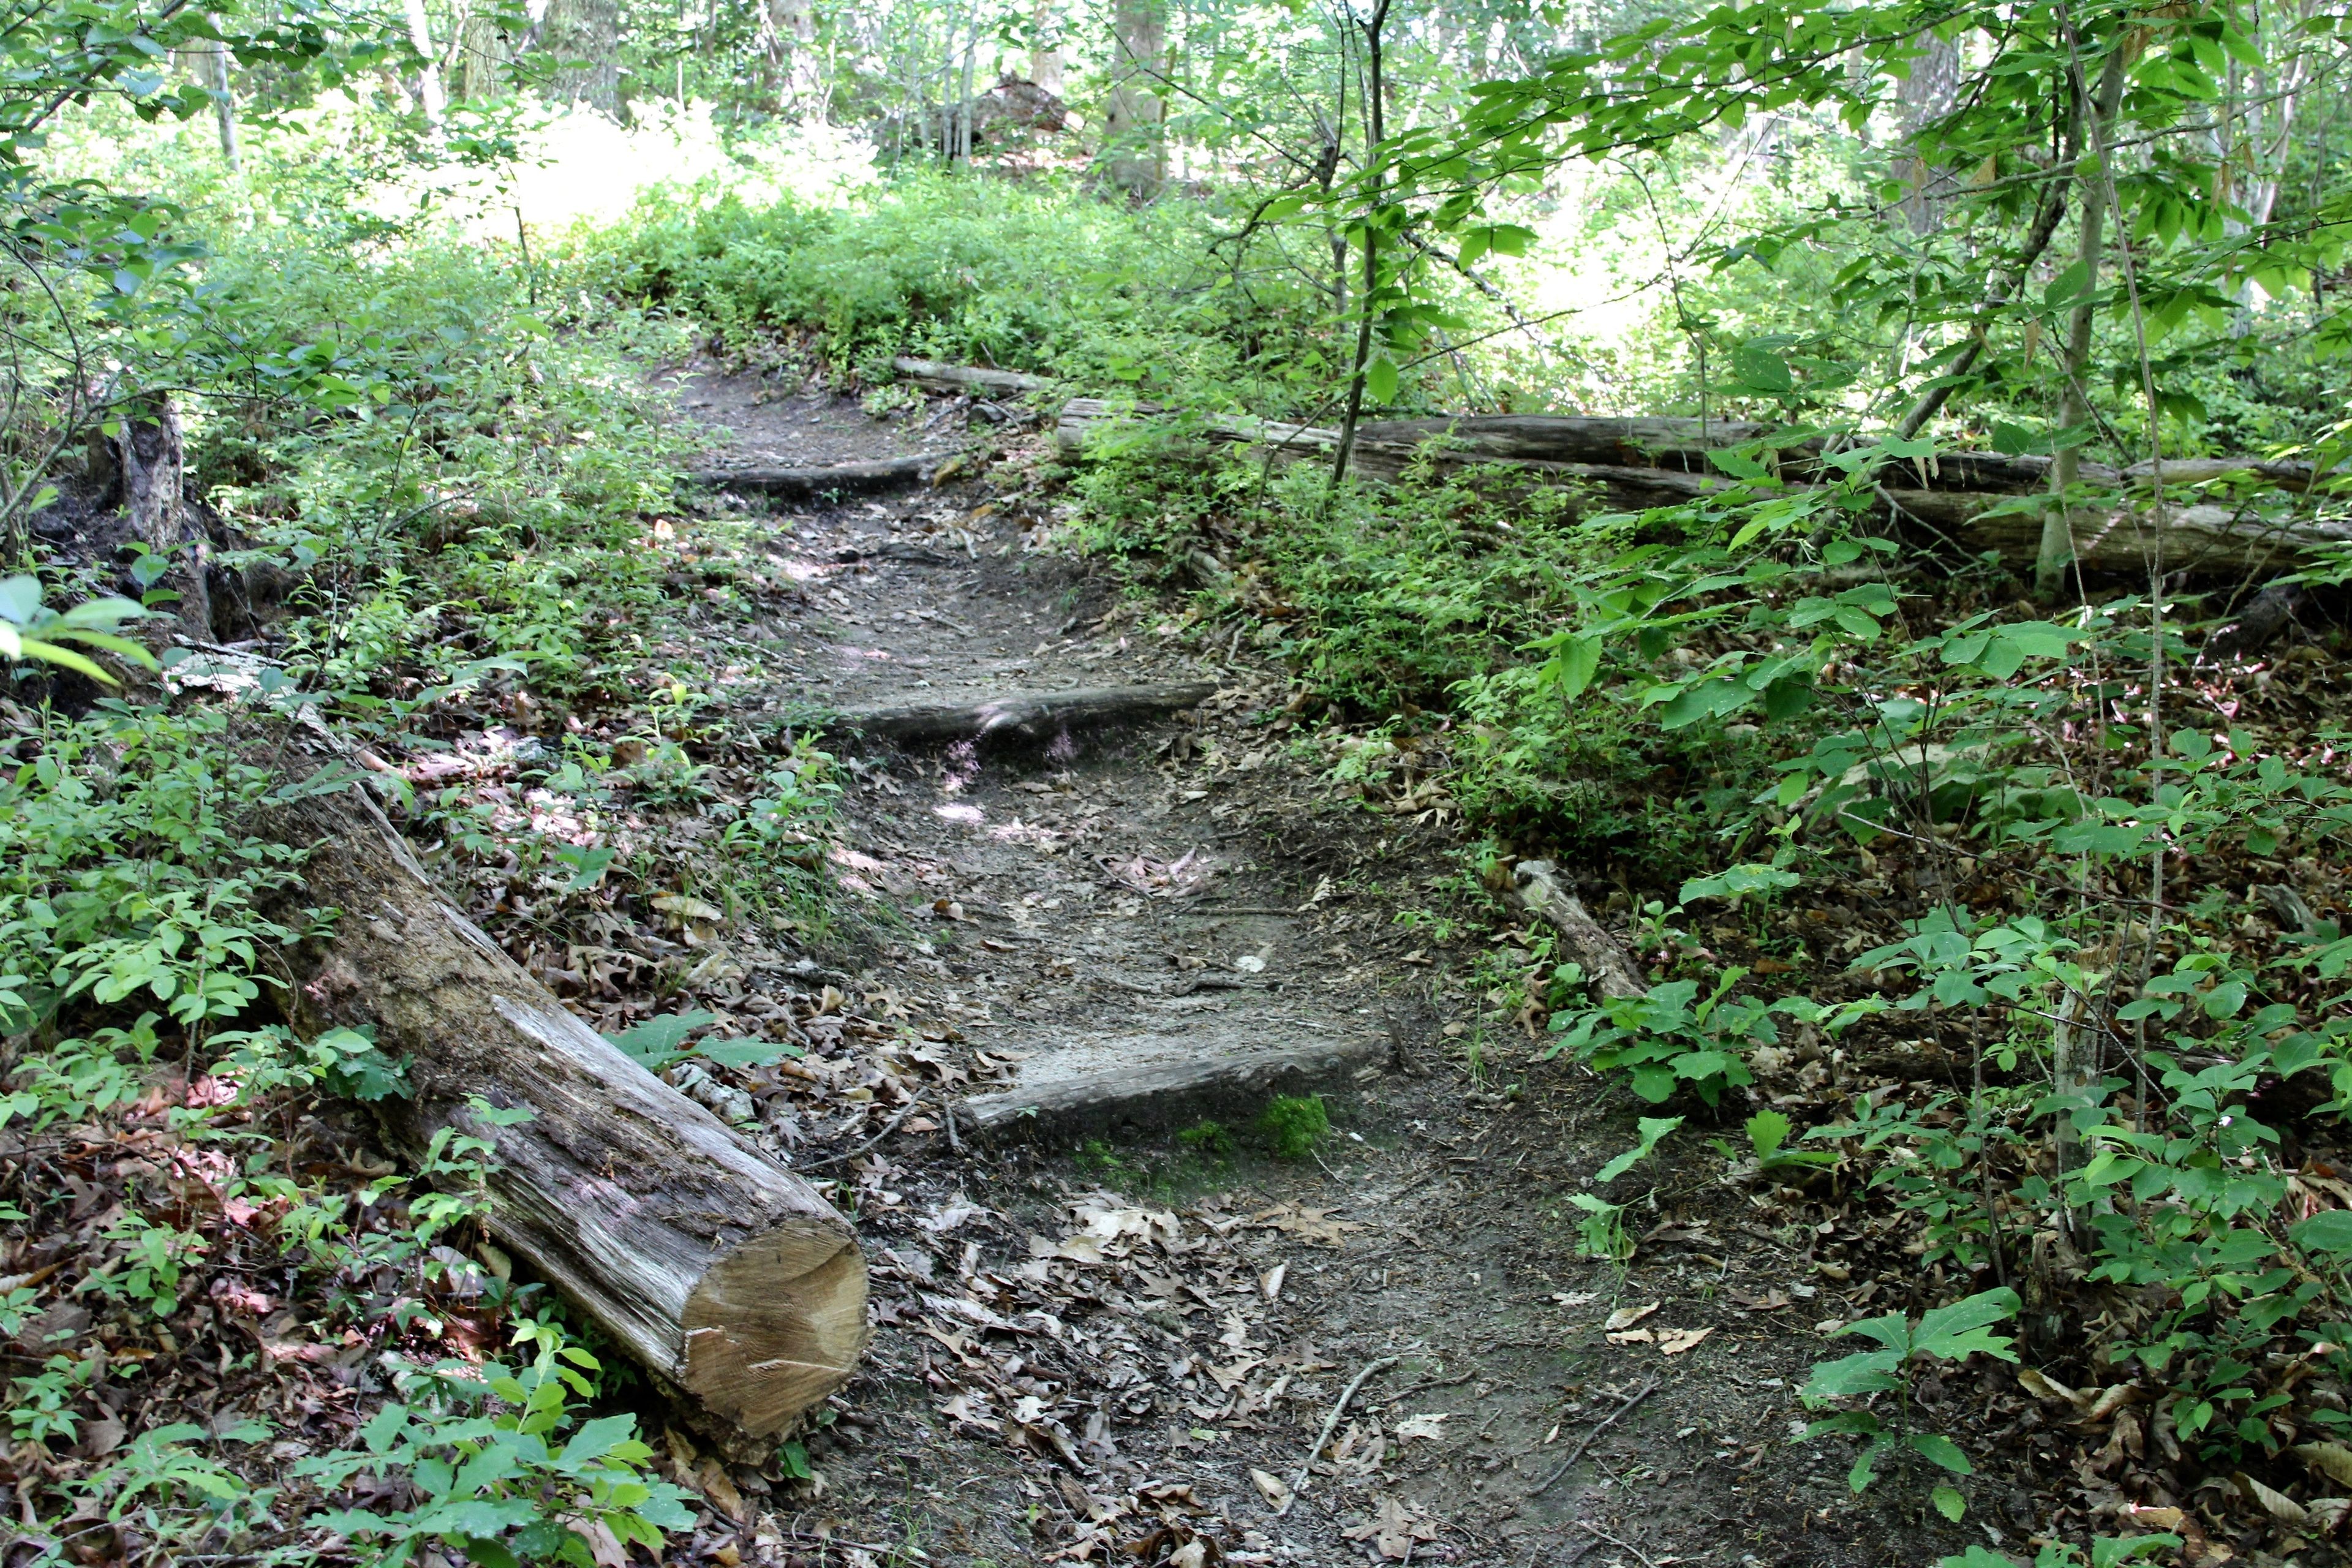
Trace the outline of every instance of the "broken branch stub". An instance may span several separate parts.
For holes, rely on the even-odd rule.
[[[413,1094],[375,1105],[388,1139],[413,1159],[445,1128],[495,1142],[488,1230],[699,1409],[755,1437],[779,1435],[847,1380],[866,1342],[866,1270],[852,1228],[819,1194],[582,1023],[445,899],[371,798],[349,787],[264,806],[257,829],[289,845],[314,847],[306,868],[305,902],[341,910],[329,934],[293,953],[292,1015],[306,1033],[335,1025],[370,1029],[384,1055],[404,1062]],[[298,730],[284,749],[296,778],[341,760],[331,737]],[[517,1124],[493,1127],[475,1112],[476,1102],[531,1112]]]
[[[1524,909],[1550,924],[1559,935],[1565,953],[1581,965],[1598,995],[1613,1000],[1644,995],[1648,990],[1637,963],[1620,942],[1593,918],[1576,895],[1560,885],[1554,864],[1547,860],[1520,861],[1514,869],[1514,893]]]

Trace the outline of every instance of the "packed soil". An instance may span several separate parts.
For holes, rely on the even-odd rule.
[[[1500,1015],[1495,977],[1529,960],[1528,933],[1466,874],[1444,809],[1338,787],[1286,670],[1181,626],[1181,603],[1138,591],[1057,547],[1053,468],[1034,430],[984,424],[950,400],[884,422],[817,389],[711,372],[683,378],[681,406],[757,443],[716,464],[845,462],[971,443],[974,479],[835,506],[777,510],[720,491],[708,510],[744,519],[769,570],[798,586],[757,627],[765,689],[734,699],[769,724],[822,710],[1167,680],[1213,680],[1218,694],[1187,715],[1034,746],[898,752],[854,738],[826,742],[849,765],[835,873],[874,934],[837,964],[848,1003],[921,1035],[937,1082],[847,1160],[777,1143],[854,1216],[873,1268],[875,1333],[868,1359],[804,1444],[813,1479],[745,1470],[702,1547],[774,1562],[1794,1564],[1924,1562],[1975,1541],[2018,1547],[2035,1529],[2032,1448],[1976,1478],[1966,1530],[1924,1516],[1925,1478],[1895,1477],[1857,1504],[1843,1439],[1803,1444],[1798,1390],[1814,1362],[1857,1348],[1823,1330],[1917,1300],[1936,1282],[1874,1244],[1837,1193],[1727,1183],[1723,1160],[1685,1155],[1625,1217],[1636,1250],[1621,1265],[1589,1256],[1570,1199],[1633,1140],[1638,1104],[1577,1067],[1540,1060],[1539,1020]],[[1059,1041],[1176,1031],[1220,1043],[1317,1033],[1379,1043],[1364,1065],[1323,1087],[1331,1131],[1300,1159],[1275,1156],[1260,1103],[1171,1103],[1161,1115],[973,1139],[940,1112]],[[1982,1409],[1985,1391],[1929,1384],[1921,1397]],[[2039,1424],[2008,1382],[1993,1406]]]

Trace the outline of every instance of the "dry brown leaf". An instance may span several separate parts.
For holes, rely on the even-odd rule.
[[[1656,1343],[1656,1335],[1647,1329],[1635,1329],[1630,1331],[1610,1333],[1605,1336],[1610,1343],[1621,1345]]]
[[[1345,1531],[1349,1539],[1358,1541],[1370,1539],[1381,1556],[1402,1563],[1411,1556],[1417,1542],[1437,1540],[1438,1530],[1409,1506],[1393,1496],[1381,1496],[1373,1518]]]
[[[2032,1397],[2048,1402],[2068,1404],[2079,1409],[2086,1406],[2088,1396],[2051,1378],[2034,1368],[2020,1366],[2015,1374],[2018,1382]]]
[[[2179,1531],[2186,1517],[2183,1510],[2176,1507],[2160,1507],[2149,1505],[2127,1504],[2119,1511],[2118,1518],[2126,1523],[2152,1531]]]
[[[1602,1325],[1604,1331],[1612,1333],[1628,1329],[1660,1310],[1661,1302],[1654,1301],[1643,1305],[1622,1308],[1612,1312]]]
[[[1258,1283],[1265,1299],[1271,1302],[1278,1298],[1286,1276],[1287,1263],[1278,1263],[1260,1278]]]
[[[1669,1356],[1683,1353],[1695,1348],[1715,1331],[1712,1327],[1695,1330],[1668,1330],[1660,1334],[1658,1343],[1663,1353]]]
[[[1286,1512],[1294,1497],[1290,1488],[1279,1479],[1262,1469],[1252,1468],[1250,1478],[1268,1506],[1277,1514]]]
[[[2352,1448],[2334,1442],[2318,1441],[2297,1446],[2291,1451],[2315,1471],[2341,1485],[2352,1486]]]
[[[2082,1418],[2086,1423],[2095,1423],[2111,1418],[2122,1407],[2145,1402],[2145,1394],[2134,1384],[2110,1385],[2090,1397],[2090,1405]]]
[[[2243,1496],[2259,1506],[2275,1520],[2293,1526],[2303,1527],[2309,1523],[2309,1514],[2302,1504],[2242,1471],[2234,1474],[2231,1479]]]
[[[1449,1417],[1448,1413],[1429,1413],[1407,1416],[1394,1426],[1392,1434],[1401,1443],[1414,1439],[1442,1441],[1444,1437],[1444,1424]]]
[[[744,1500],[721,1464],[715,1457],[705,1457],[693,1478],[698,1487],[707,1500],[730,1521],[740,1524],[747,1521],[750,1515]]]

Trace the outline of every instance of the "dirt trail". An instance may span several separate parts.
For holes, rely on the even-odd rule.
[[[1192,715],[1024,751],[960,748],[906,754],[842,741],[858,781],[845,800],[845,880],[905,911],[905,930],[856,981],[871,995],[922,998],[959,1058],[954,1094],[1005,1093],[1062,1052],[1114,1046],[1206,1059],[1273,1042],[1325,1046],[1347,1061],[1327,1093],[1335,1130],[1314,1157],[1284,1164],[1258,1149],[1264,1085],[1108,1102],[1098,1116],[958,1137],[932,1103],[833,1172],[873,1260],[877,1332],[866,1367],[807,1447],[817,1478],[751,1498],[743,1544],[761,1561],[1599,1563],[1822,1563],[1926,1559],[1887,1544],[1895,1517],[1852,1512],[1836,1449],[1788,1446],[1797,1385],[1827,1347],[1815,1325],[1886,1308],[1837,1298],[1839,1233],[1722,1185],[1711,1157],[1664,1175],[1654,1204],[1627,1215],[1643,1245],[1624,1269],[1580,1257],[1570,1196],[1630,1141],[1633,1107],[1584,1073],[1530,1064],[1528,1037],[1486,1005],[1471,966],[1527,956],[1483,921],[1443,942],[1399,911],[1464,912],[1444,831],[1333,793],[1314,747],[1294,760],[1286,674],[1161,632],[1167,616],[1045,547],[1049,499],[1018,459],[978,481],[774,513],[766,548],[808,598],[761,626],[776,712],[1205,677],[1219,694]],[[712,374],[686,383],[680,401],[696,418],[753,432],[758,462],[848,462],[986,439],[1018,455],[1025,439],[942,403],[887,423],[826,396]],[[1346,1386],[1370,1367],[1299,1494],[1282,1506]],[[1990,1487],[1979,1491],[1977,1538],[2021,1535]],[[1659,1306],[1610,1339],[1612,1310]]]

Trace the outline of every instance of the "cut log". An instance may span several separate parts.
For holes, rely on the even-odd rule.
[[[919,384],[940,390],[984,393],[994,395],[1018,395],[1049,390],[1054,384],[1045,377],[987,367],[965,366],[901,355],[893,361],[895,369]]]
[[[1582,967],[1595,994],[1609,1000],[1643,996],[1649,988],[1634,958],[1590,913],[1576,894],[1560,885],[1554,864],[1547,860],[1519,861],[1513,872],[1516,896],[1524,909],[1550,924],[1559,935],[1564,953]]]
[[[1738,481],[1706,470],[1705,452],[1763,435],[1761,425],[1693,420],[1497,416],[1457,419],[1375,422],[1363,426],[1352,470],[1368,480],[1391,480],[1418,460],[1441,469],[1486,464],[1540,485],[1580,487],[1610,510],[1643,510],[1732,489]],[[2075,558],[2087,572],[2142,574],[2159,542],[2166,572],[2210,576],[2277,574],[2312,564],[2325,547],[2352,542],[2352,526],[2319,521],[2272,522],[2232,508],[2205,503],[2167,506],[2161,529],[2152,521],[2147,468],[2121,471],[2084,464],[2079,477],[2092,485],[2128,491],[2129,500],[2076,510]],[[1879,513],[1900,525],[1922,525],[1970,551],[1992,551],[2021,565],[2036,559],[2042,527],[2041,507],[2019,504],[2048,486],[2049,458],[1982,453],[1939,454],[1924,474],[1909,464],[1885,469]],[[1339,442],[1334,430],[1230,416],[1193,416],[1171,425],[1192,447],[1234,445],[1260,449],[1282,463],[1327,453]],[[2231,458],[2165,465],[2168,484],[2246,476],[2274,488],[2310,489],[2318,482],[2307,467]],[[1065,405],[1055,433],[1064,455],[1081,454],[1118,426],[1158,411],[1077,398]],[[1801,486],[1811,475],[1801,447],[1783,470],[1790,483]]]
[[[488,1229],[651,1370],[704,1412],[755,1438],[782,1433],[847,1379],[866,1341],[866,1268],[853,1230],[819,1194],[582,1023],[436,890],[404,842],[362,791],[351,787],[268,805],[257,827],[284,844],[311,847],[302,901],[341,910],[328,937],[291,955],[295,1022],[307,1032],[336,1026],[370,1028],[381,1051],[405,1062],[414,1097],[377,1104],[388,1139],[414,1160],[444,1128],[495,1142]],[[297,730],[284,749],[294,777],[342,764],[331,740]],[[477,1102],[532,1113],[517,1125],[493,1126],[476,1113]]]
[[[1078,689],[1055,693],[1013,695],[968,704],[899,704],[876,707],[835,715],[825,729],[857,732],[905,745],[968,740],[1042,742],[1070,730],[1139,721],[1197,706],[1217,691],[1213,681]]]
[[[811,499],[832,495],[865,494],[922,484],[952,454],[925,453],[893,458],[821,466],[694,470],[681,476],[688,482],[710,488],[767,494],[793,499]]]

